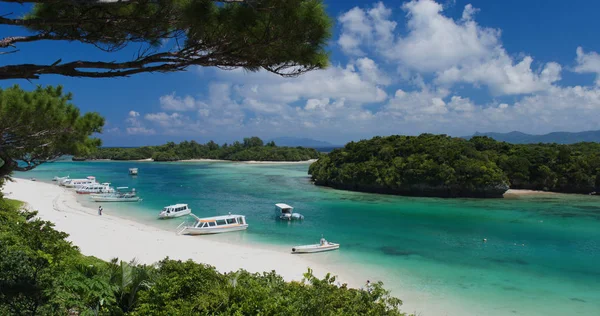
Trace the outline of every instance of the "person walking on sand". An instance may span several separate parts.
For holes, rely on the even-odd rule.
[[[101,217],[103,209],[101,208],[103,207],[99,206],[98,211],[98,215],[100,215]]]

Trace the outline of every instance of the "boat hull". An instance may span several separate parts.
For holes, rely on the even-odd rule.
[[[92,200],[96,202],[137,202],[141,199],[139,197],[127,198],[121,198],[101,197],[97,197],[91,196]]]
[[[298,254],[307,253],[315,253],[329,251],[335,250],[339,249],[339,244],[334,243],[330,243],[322,246],[321,244],[297,246],[292,248],[292,253]]]
[[[160,213],[159,216],[158,214],[159,219],[166,219],[175,218],[188,215],[191,213],[191,209],[187,209],[189,210],[184,211],[167,214]]]
[[[233,226],[225,227],[213,227],[203,228],[187,227],[182,230],[180,234],[189,235],[203,235],[223,233],[246,230],[249,224],[241,224]]]

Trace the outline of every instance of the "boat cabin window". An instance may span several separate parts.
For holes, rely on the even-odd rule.
[[[217,225],[216,224],[215,222],[209,222],[208,221],[209,227],[213,227]]]
[[[235,224],[236,222],[237,221],[233,218],[228,218],[227,220],[227,224]]]
[[[237,223],[240,224],[244,224],[243,219],[242,217],[238,217],[237,219]]]
[[[226,225],[226,221],[224,220],[218,220],[216,221],[217,225]]]
[[[284,214],[290,214],[292,213],[291,209],[287,208],[283,209],[281,209],[281,212]]]

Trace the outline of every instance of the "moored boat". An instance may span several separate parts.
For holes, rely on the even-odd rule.
[[[138,168],[129,168],[129,175],[137,175],[138,173]]]
[[[300,220],[304,219],[304,216],[298,213],[293,213],[293,207],[289,205],[282,203],[278,203],[276,204],[275,205],[275,213],[278,218],[285,220],[290,220],[295,219]]]
[[[137,194],[135,190],[127,191],[128,187],[117,187],[115,192],[111,193],[94,194],[90,194],[91,199],[96,202],[136,202],[142,200]]]
[[[158,217],[162,219],[173,218],[188,215],[191,213],[191,209],[189,208],[187,204],[176,204],[174,205],[167,206],[159,213]]]
[[[59,183],[70,178],[69,176],[60,177],[56,176],[51,180],[54,181],[55,181]]]
[[[91,184],[78,188],[80,189],[76,189],[76,193],[81,194],[89,194],[108,193],[114,193],[115,191],[114,189],[110,187],[110,183],[103,183],[101,184],[97,183],[93,183],[95,184]]]
[[[334,250],[339,249],[339,244],[337,243],[333,243],[328,241],[323,238],[322,237],[319,243],[320,244],[306,245],[296,246],[292,248],[292,253],[314,253]]]
[[[184,222],[178,226],[178,234],[197,235],[212,234],[221,233],[244,230],[247,229],[248,225],[243,215],[236,215],[232,214],[221,216],[210,217],[204,218],[200,218],[193,214],[189,214],[197,220],[192,224]]]
[[[62,185],[69,188],[79,188],[83,186],[87,186],[88,185],[97,183],[96,178],[92,176],[89,176],[84,179],[68,179],[60,183]]]

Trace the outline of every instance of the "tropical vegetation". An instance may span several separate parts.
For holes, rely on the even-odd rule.
[[[600,143],[581,143],[569,145],[549,144],[514,145],[479,136],[467,140],[443,135],[423,134],[419,136],[401,136],[375,137],[369,140],[348,143],[344,148],[337,149],[322,157],[310,166],[309,173],[316,184],[342,189],[393,194],[425,196],[454,197],[500,197],[508,188],[540,190],[571,193],[590,193],[600,188]]]
[[[19,206],[0,197],[0,315],[362,315],[404,315],[399,309],[401,302],[382,287],[382,283],[373,284],[369,290],[355,289],[336,284],[336,278],[328,275],[322,279],[316,278],[309,269],[301,282],[287,282],[274,272],[252,273],[242,270],[229,273],[220,273],[214,267],[189,261],[180,261],[167,258],[153,265],[146,265],[133,262],[123,262],[116,259],[106,262],[97,258],[82,255],[76,247],[66,240],[67,234],[54,229],[53,223],[36,218],[36,212],[19,210]]]
[[[86,154],[96,149],[101,143],[99,139],[90,137],[95,133],[101,132],[105,120],[97,113],[86,113],[81,115],[80,110],[71,103],[72,95],[64,92],[61,86],[54,87],[50,86],[44,87],[38,86],[34,91],[25,91],[16,85],[5,89],[0,89],[0,178],[5,178],[13,171],[28,171],[43,163],[53,160],[63,155],[72,154]]]
[[[264,70],[283,76],[296,76],[311,70],[325,68],[328,64],[327,42],[331,35],[332,20],[327,14],[322,1],[318,0],[128,0],[118,1],[96,0],[0,0],[0,3],[33,3],[25,7],[29,12],[25,14],[13,13],[7,8],[0,17],[0,25],[13,34],[7,34],[0,39],[0,55],[11,54],[20,55],[23,44],[43,41],[50,45],[65,42],[72,42],[89,45],[96,52],[90,56],[90,50],[71,50],[72,59],[67,58],[67,54],[51,54],[51,51],[65,51],[57,48],[44,51],[46,62],[38,63],[40,59],[31,59],[37,54],[25,54],[4,60],[6,64],[0,65],[0,79],[36,79],[49,74],[73,77],[104,78],[124,77],[142,73],[182,71],[191,66],[216,67],[224,69],[242,68],[248,71]],[[124,49],[126,54],[115,54]]]
[[[91,159],[134,160],[152,159],[155,161],[172,161],[192,159],[213,159],[237,161],[302,161],[319,158],[320,154],[317,150],[311,148],[295,147],[279,147],[273,142],[265,143],[260,138],[256,137],[243,138],[243,142],[236,141],[232,144],[226,144],[220,145],[212,141],[210,141],[205,144],[200,144],[194,141],[186,141],[176,144],[173,142],[158,146],[148,146],[133,148],[120,148],[116,147],[108,148],[100,148],[94,152],[81,157],[75,157],[74,160]]]

